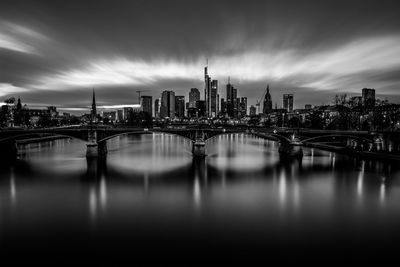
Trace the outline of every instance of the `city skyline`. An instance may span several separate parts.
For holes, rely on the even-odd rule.
[[[190,88],[198,88],[204,100],[203,70],[208,57],[209,71],[213,79],[218,80],[220,99],[225,97],[223,92],[229,76],[242,97],[248,97],[248,106],[256,104],[268,83],[272,89],[271,94],[274,103],[279,105],[282,94],[295,94],[295,109],[310,103],[315,105],[328,104],[337,92],[357,96],[362,88],[376,88],[377,98],[388,99],[392,102],[399,102],[398,89],[400,85],[398,71],[400,64],[398,43],[400,39],[399,19],[396,13],[395,2],[385,1],[384,5],[377,1],[353,1],[342,3],[318,1],[286,2],[282,4],[274,1],[235,3],[221,1],[207,5],[218,15],[206,20],[201,19],[203,4],[182,2],[164,3],[160,1],[142,2],[120,2],[109,10],[109,2],[59,3],[44,1],[20,2],[16,1],[8,2],[1,3],[0,20],[0,58],[3,66],[0,81],[0,97],[2,101],[10,96],[20,97],[31,107],[43,107],[55,104],[60,110],[81,114],[90,107],[87,99],[94,86],[100,106],[137,104],[137,90],[147,90],[146,95],[158,98],[163,90],[172,90],[178,95],[186,95]]]

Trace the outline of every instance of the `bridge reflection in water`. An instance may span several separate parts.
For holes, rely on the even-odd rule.
[[[109,252],[107,244],[112,244],[114,250],[135,251],[136,255],[147,255],[146,251],[162,250],[197,251],[201,248],[209,254],[224,248],[231,253],[243,247],[249,248],[262,247],[263,254],[279,249],[288,252],[309,251],[335,244],[352,252],[363,246],[363,253],[376,247],[365,241],[372,240],[387,248],[393,240],[398,240],[397,227],[400,222],[398,211],[400,200],[399,167],[385,163],[364,161],[317,149],[305,148],[302,159],[280,159],[277,142],[243,134],[219,135],[207,141],[207,157],[192,158],[190,141],[182,137],[158,133],[154,134],[120,136],[107,141],[108,154],[106,158],[85,158],[84,142],[66,139],[44,143],[40,145],[20,146],[21,156],[15,163],[0,170],[0,209],[3,215],[0,221],[2,231],[0,237],[3,251],[21,248],[21,241],[29,250],[49,251],[53,248],[64,249],[70,253],[90,250],[91,256]],[[352,239],[352,246],[346,247],[348,239]]]

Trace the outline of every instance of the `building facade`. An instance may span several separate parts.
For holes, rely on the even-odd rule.
[[[184,118],[185,114],[185,97],[183,96],[175,96],[175,117],[180,118]]]
[[[165,90],[162,94],[161,101],[160,112],[160,116],[161,118],[165,118],[174,119],[175,117],[175,93],[172,91]]]
[[[284,94],[283,97],[283,108],[287,110],[288,112],[292,112],[293,110],[293,94]]]
[[[152,101],[152,96],[141,96],[141,107],[143,112],[150,114],[150,116],[153,116],[153,109],[152,105],[153,99]]]

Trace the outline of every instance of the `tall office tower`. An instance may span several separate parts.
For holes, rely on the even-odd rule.
[[[363,88],[362,91],[362,101],[364,106],[367,107],[374,107],[375,105],[375,89]]]
[[[141,96],[141,107],[142,111],[147,113],[150,114],[151,117],[153,114],[152,109],[153,111],[152,104],[152,96]]]
[[[200,100],[200,93],[198,89],[196,88],[191,88],[189,94],[189,108],[195,108],[196,106],[196,101]]]
[[[267,91],[264,99],[263,106],[263,112],[264,114],[268,114],[268,113],[272,112],[272,100],[269,90],[269,85],[267,85]]]
[[[283,97],[283,108],[287,110],[288,112],[292,112],[293,110],[293,94],[284,94]]]
[[[202,117],[206,116],[206,102],[204,100],[200,100],[196,102],[197,116],[198,117]]]
[[[217,116],[220,112],[220,97],[218,93],[217,96],[217,105],[216,114]]]
[[[211,116],[211,78],[208,74],[208,67],[207,65],[204,69],[204,73],[205,89],[205,95],[206,111],[206,115],[204,115],[208,117]]]
[[[256,108],[254,105],[251,105],[250,110],[250,116],[256,116],[257,109]]]
[[[241,97],[240,103],[239,106],[239,116],[241,117],[245,117],[247,114],[247,97]]]
[[[221,98],[221,109],[220,114],[224,116],[225,116],[227,112],[226,102],[224,98]]]
[[[155,118],[160,118],[160,100],[158,97],[155,101],[154,110]]]
[[[236,113],[236,116],[237,114],[238,107],[237,94],[237,89],[235,89],[233,85],[230,83],[230,79],[228,79],[228,83],[226,86],[226,95],[227,93],[226,105],[227,113],[229,117],[234,118]]]
[[[217,103],[218,85],[218,81],[216,80],[212,80],[211,85],[210,105],[210,111],[209,116],[212,117],[216,117],[217,115]]]
[[[185,100],[184,96],[175,96],[175,116],[179,118],[184,118],[185,112]]]
[[[234,98],[234,118],[239,118],[239,112],[240,98],[236,98],[235,100]]]
[[[165,90],[162,94],[161,101],[160,114],[161,118],[165,118],[174,119],[175,117],[175,93],[172,91]]]

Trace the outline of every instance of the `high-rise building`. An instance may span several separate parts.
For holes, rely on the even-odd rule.
[[[212,80],[211,85],[210,105],[210,111],[209,116],[212,117],[216,117],[217,115],[217,104],[218,86],[218,81],[216,80]]]
[[[233,85],[230,83],[230,79],[228,79],[228,83],[226,86],[226,105],[227,113],[229,117],[233,118],[237,117],[238,105],[239,101],[237,101],[237,89],[235,89]]]
[[[283,97],[283,108],[287,110],[288,112],[292,112],[293,110],[293,94],[284,94]]]
[[[166,90],[162,92],[160,112],[161,118],[165,118],[174,119],[175,117],[175,92]]]
[[[142,111],[147,113],[151,116],[153,115],[152,100],[152,96],[141,96],[141,105]]]
[[[269,85],[267,85],[267,92],[266,92],[263,104],[263,113],[266,114],[271,113],[272,111],[272,100],[269,90]]]
[[[205,91],[205,97],[206,111],[206,115],[208,118],[211,114],[211,78],[208,74],[208,66],[206,66],[204,70]]]
[[[220,114],[224,116],[226,115],[227,111],[226,102],[224,98],[221,98],[221,109]]]
[[[217,116],[220,112],[220,97],[218,93],[217,96],[217,103],[216,114]]]
[[[154,111],[155,115],[155,118],[160,118],[160,100],[158,97],[155,101],[154,107],[155,113]]]
[[[175,116],[179,118],[184,118],[185,112],[185,97],[183,96],[175,96]]]
[[[200,91],[196,88],[191,88],[189,94],[189,108],[195,108],[196,106],[196,101],[200,100]]]
[[[245,117],[247,114],[247,97],[241,97],[241,99],[239,105],[239,117]]]
[[[362,91],[362,97],[363,105],[366,107],[374,107],[375,105],[375,89],[363,88]]]
[[[197,116],[198,117],[202,117],[206,116],[206,101],[200,100],[196,102]]]
[[[257,108],[253,105],[251,105],[250,110],[250,116],[256,116]]]

